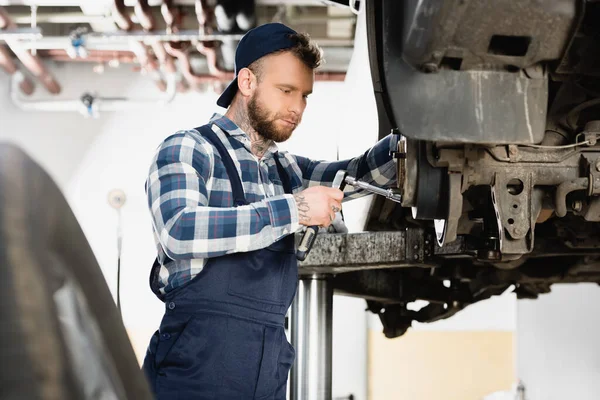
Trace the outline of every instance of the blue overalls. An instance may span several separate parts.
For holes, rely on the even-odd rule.
[[[158,292],[156,284],[159,265],[156,261],[150,278],[152,290],[165,302],[166,310],[158,331],[152,336],[143,365],[151,386],[158,400],[230,400],[257,399],[282,400],[286,398],[288,373],[294,361],[295,351],[286,338],[284,328],[285,315],[295,295],[298,281],[297,263],[295,253],[294,235],[289,235],[264,249],[212,258],[208,260],[203,270],[189,283],[163,295]],[[207,125],[197,129],[218,150],[231,182],[234,202],[238,205],[247,204],[240,179],[233,162],[221,141]],[[275,155],[278,171],[286,193],[291,193],[290,178]]]

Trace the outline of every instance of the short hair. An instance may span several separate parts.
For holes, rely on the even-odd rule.
[[[288,36],[294,43],[292,47],[280,50],[269,54],[280,54],[286,52],[290,52],[293,54],[309,68],[313,70],[317,69],[323,62],[322,52],[319,46],[311,40],[309,35],[305,33],[295,33]],[[262,73],[262,65],[263,57],[251,63],[248,67],[257,77],[260,82]]]

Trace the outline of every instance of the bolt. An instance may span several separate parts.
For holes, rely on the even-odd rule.
[[[520,236],[524,235],[526,232],[525,228],[524,227],[516,226],[514,229],[514,231],[515,235]]]
[[[574,211],[579,212],[581,211],[583,206],[582,201],[578,200],[573,202],[572,207]]]
[[[416,245],[412,248],[414,248],[414,250],[418,250],[419,246],[418,248],[418,245]]]
[[[416,260],[420,259],[419,258],[419,257],[416,253],[414,256],[415,261]]]
[[[434,63],[427,63],[422,66],[422,71],[426,73],[434,73],[438,71],[438,66]]]
[[[600,160],[599,158],[596,162],[595,167],[598,172],[600,172]]]

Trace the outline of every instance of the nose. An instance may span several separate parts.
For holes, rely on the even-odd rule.
[[[299,118],[301,117],[306,106],[306,102],[304,96],[300,95],[301,96],[294,96],[294,98],[290,103],[288,109],[289,112],[295,114],[296,117]]]

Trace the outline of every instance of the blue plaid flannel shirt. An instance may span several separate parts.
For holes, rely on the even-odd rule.
[[[284,194],[274,157],[278,156],[283,167],[290,175],[294,193],[315,185],[330,186],[337,171],[343,169],[355,177],[360,163],[366,162],[367,172],[363,177],[365,181],[384,187],[394,185],[396,176],[396,166],[389,154],[390,136],[386,137],[361,156],[352,159],[332,162],[317,161],[278,150],[276,144],[272,145],[260,160],[252,154],[248,136],[227,117],[216,114],[210,120],[211,127],[231,155],[241,180],[248,205],[234,207],[231,186],[223,164],[214,160],[220,158],[216,149],[194,129],[180,131],[166,138],[158,148],[152,162],[146,184],[146,191],[153,224],[153,232],[160,264],[159,287],[163,294],[190,281],[201,271],[209,258],[239,252],[246,252],[264,248],[286,236],[294,233],[301,227],[294,197],[290,194]],[[366,192],[348,186],[344,194],[344,201],[366,195]]]

